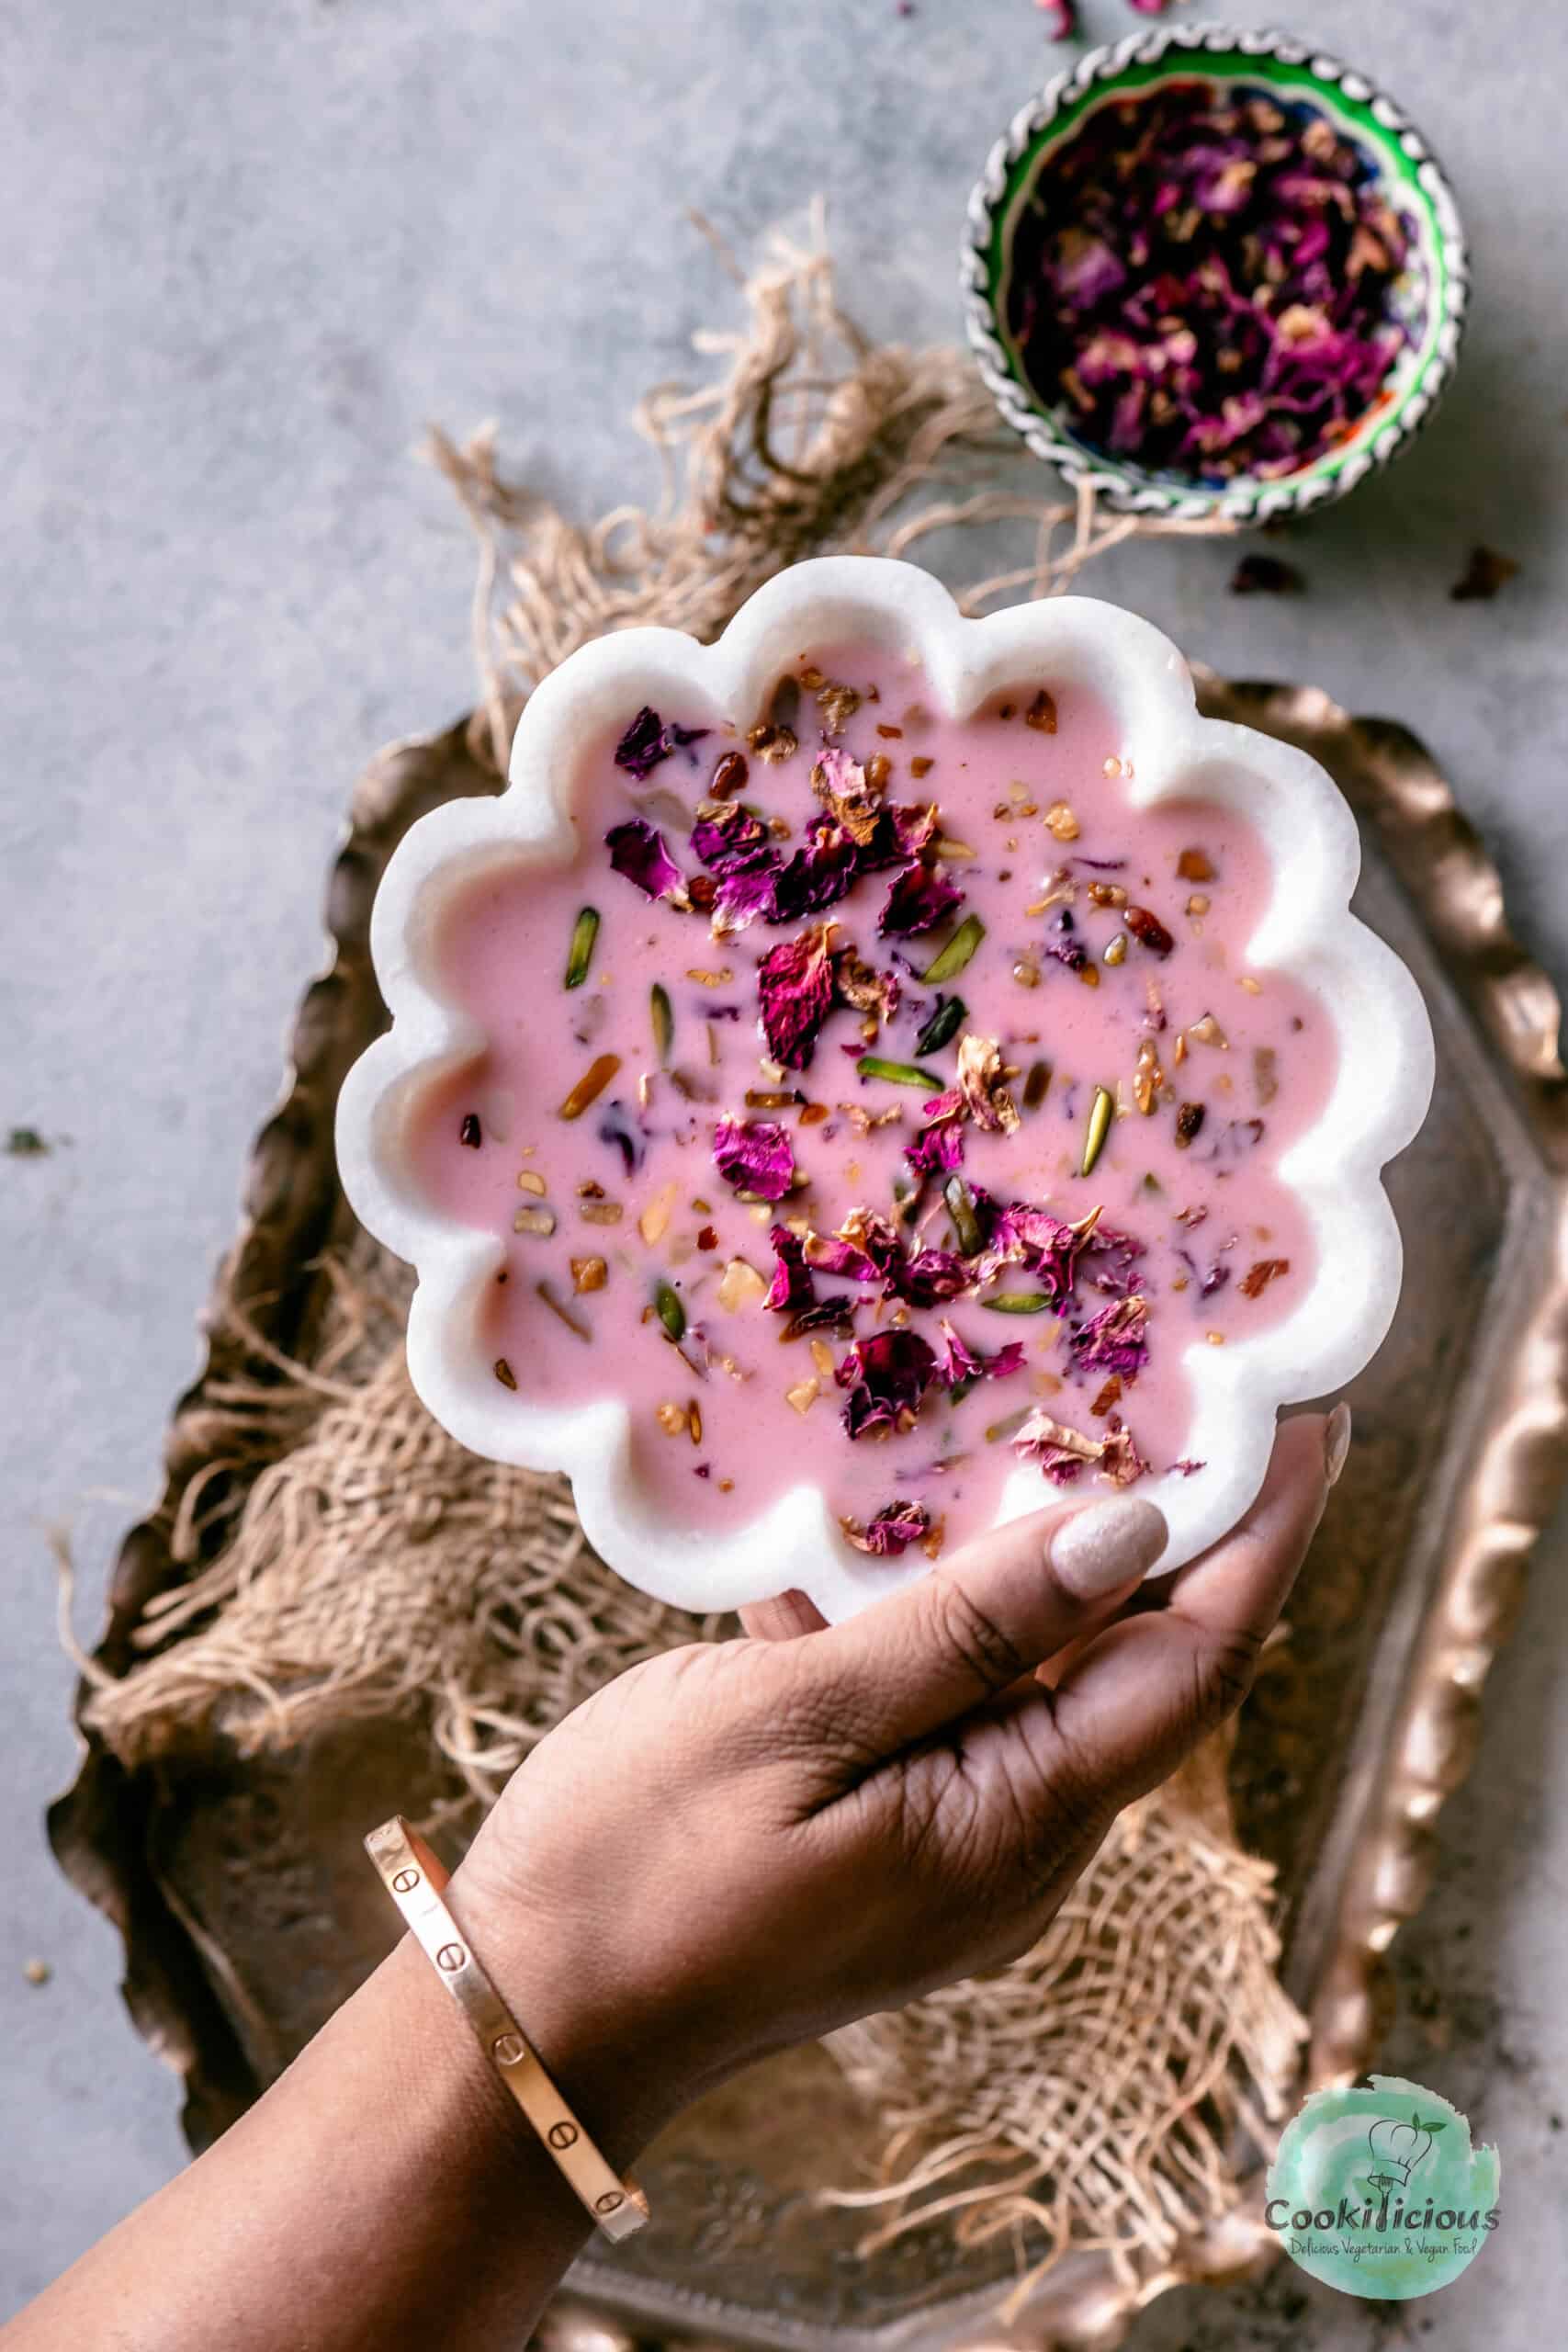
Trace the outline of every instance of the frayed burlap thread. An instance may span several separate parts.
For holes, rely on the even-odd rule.
[[[169,1547],[189,1578],[150,1601],[132,1638],[141,1659],[118,1679],[96,1668],[84,1720],[131,1766],[217,1736],[246,1755],[294,1746],[323,1727],[390,1713],[417,1718],[450,1770],[454,1802],[483,1805],[553,1724],[615,1673],[679,1642],[722,1638],[731,1621],[691,1618],[639,1595],[608,1572],[582,1540],[565,1482],[479,1461],[432,1423],[409,1387],[401,1344],[407,1279],[364,1240],[325,1267],[327,1303],[307,1363],[292,1363],[231,1302],[220,1384],[209,1378],[197,1402],[208,1461],[176,1499]],[[867,2209],[867,2250],[942,2210],[966,2242],[1008,2233],[1048,2256],[1098,2247],[1139,2288],[1179,2273],[1181,2246],[1229,2212],[1247,2143],[1263,2148],[1292,2090],[1303,2024],[1276,1981],[1271,1871],[1235,1843],[1217,1748],[1120,1819],[1045,1938],[1015,1966],[849,2029],[829,2045],[888,2133],[877,2177],[840,2192]],[[742,328],[699,343],[720,364],[708,386],[652,394],[638,417],[665,472],[657,506],[621,509],[585,530],[500,474],[493,433],[431,445],[480,539],[472,626],[484,696],[470,741],[502,771],[517,711],[533,684],[577,645],[608,629],[657,621],[711,638],[754,586],[790,561],[823,548],[967,556],[966,610],[1008,594],[1055,594],[1111,544],[1214,527],[1104,516],[1090,499],[1047,494],[960,352],[871,345],[839,309],[818,223],[805,243],[779,241],[746,285]]]

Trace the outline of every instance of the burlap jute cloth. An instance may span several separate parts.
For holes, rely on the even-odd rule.
[[[734,1632],[730,1620],[690,1618],[646,1599],[609,1573],[584,1543],[564,1480],[506,1470],[465,1453],[427,1417],[408,1385],[401,1347],[407,1277],[365,1242],[333,1268],[334,1303],[306,1363],[287,1363],[253,1330],[245,1336],[253,1373],[210,1393],[209,1467],[186,1491],[173,1548],[193,1565],[190,1582],[150,1603],[136,1639],[147,1658],[119,1681],[99,1675],[86,1721],[130,1764],[217,1733],[248,1754],[300,1742],[318,1727],[391,1711],[415,1713],[451,1770],[453,1808],[482,1806],[549,1726],[604,1681],[650,1652]],[[1052,2250],[1104,2248],[1125,2278],[1147,2278],[1229,2207],[1248,2145],[1263,2147],[1291,2090],[1303,2023],[1276,1980],[1270,1871],[1235,1843],[1220,1747],[1122,1817],[1045,1938],[1016,1965],[835,2035],[832,2054],[887,2127],[880,2178],[843,2184],[842,2199],[868,2206],[867,2248],[939,2208],[967,2240],[1038,2223]],[[964,603],[1055,589],[1108,544],[1182,526],[1104,519],[1088,503],[1042,501],[1040,471],[999,435],[988,396],[956,349],[872,347],[838,311],[820,239],[775,248],[747,286],[741,331],[698,340],[720,363],[708,387],[651,395],[639,418],[665,464],[665,495],[658,510],[621,509],[585,531],[499,476],[491,435],[433,447],[479,530],[483,557],[473,619],[484,691],[476,733],[501,768],[521,698],[570,650],[607,628],[658,620],[711,637],[758,582],[788,561],[829,547],[908,553],[933,533],[1029,532],[1022,558],[969,588]]]

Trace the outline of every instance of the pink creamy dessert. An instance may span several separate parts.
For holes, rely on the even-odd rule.
[[[879,1555],[960,1541],[989,1525],[1018,1460],[1039,1465],[1042,1501],[1210,1466],[1190,1457],[1190,1349],[1239,1341],[1291,1312],[1317,1271],[1306,1213],[1278,1167],[1328,1100],[1337,1056],[1330,1017],[1300,982],[1247,961],[1273,880],[1260,841],[1235,813],[1196,799],[1134,809],[1117,724],[1086,691],[1026,678],[961,721],[943,716],[918,668],[879,649],[837,643],[807,648],[759,713],[628,709],[568,783],[579,848],[565,870],[493,865],[447,903],[434,960],[437,989],[483,1029],[488,1046],[425,1093],[410,1139],[414,1181],[434,1207],[506,1242],[491,1287],[484,1342],[502,1386],[559,1405],[626,1399],[638,1478],[681,1521],[737,1530],[792,1487],[820,1486],[852,1544]]]

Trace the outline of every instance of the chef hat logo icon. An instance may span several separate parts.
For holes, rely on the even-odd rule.
[[[1374,2162],[1403,2188],[1408,2188],[1411,2175],[1432,2150],[1434,2135],[1445,2129],[1445,2120],[1438,2117],[1425,2122],[1416,2112],[1407,2120],[1387,2116],[1376,2120],[1366,2135]]]

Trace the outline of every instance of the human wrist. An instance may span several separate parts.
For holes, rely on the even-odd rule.
[[[526,1887],[492,1871],[485,1855],[476,1852],[458,1869],[445,1899],[504,2004],[568,2106],[611,2165],[623,2173],[702,2087],[679,2052],[659,2007],[594,1933],[591,1923],[531,1901]],[[495,2086],[506,2107],[513,2106],[496,2075]]]

